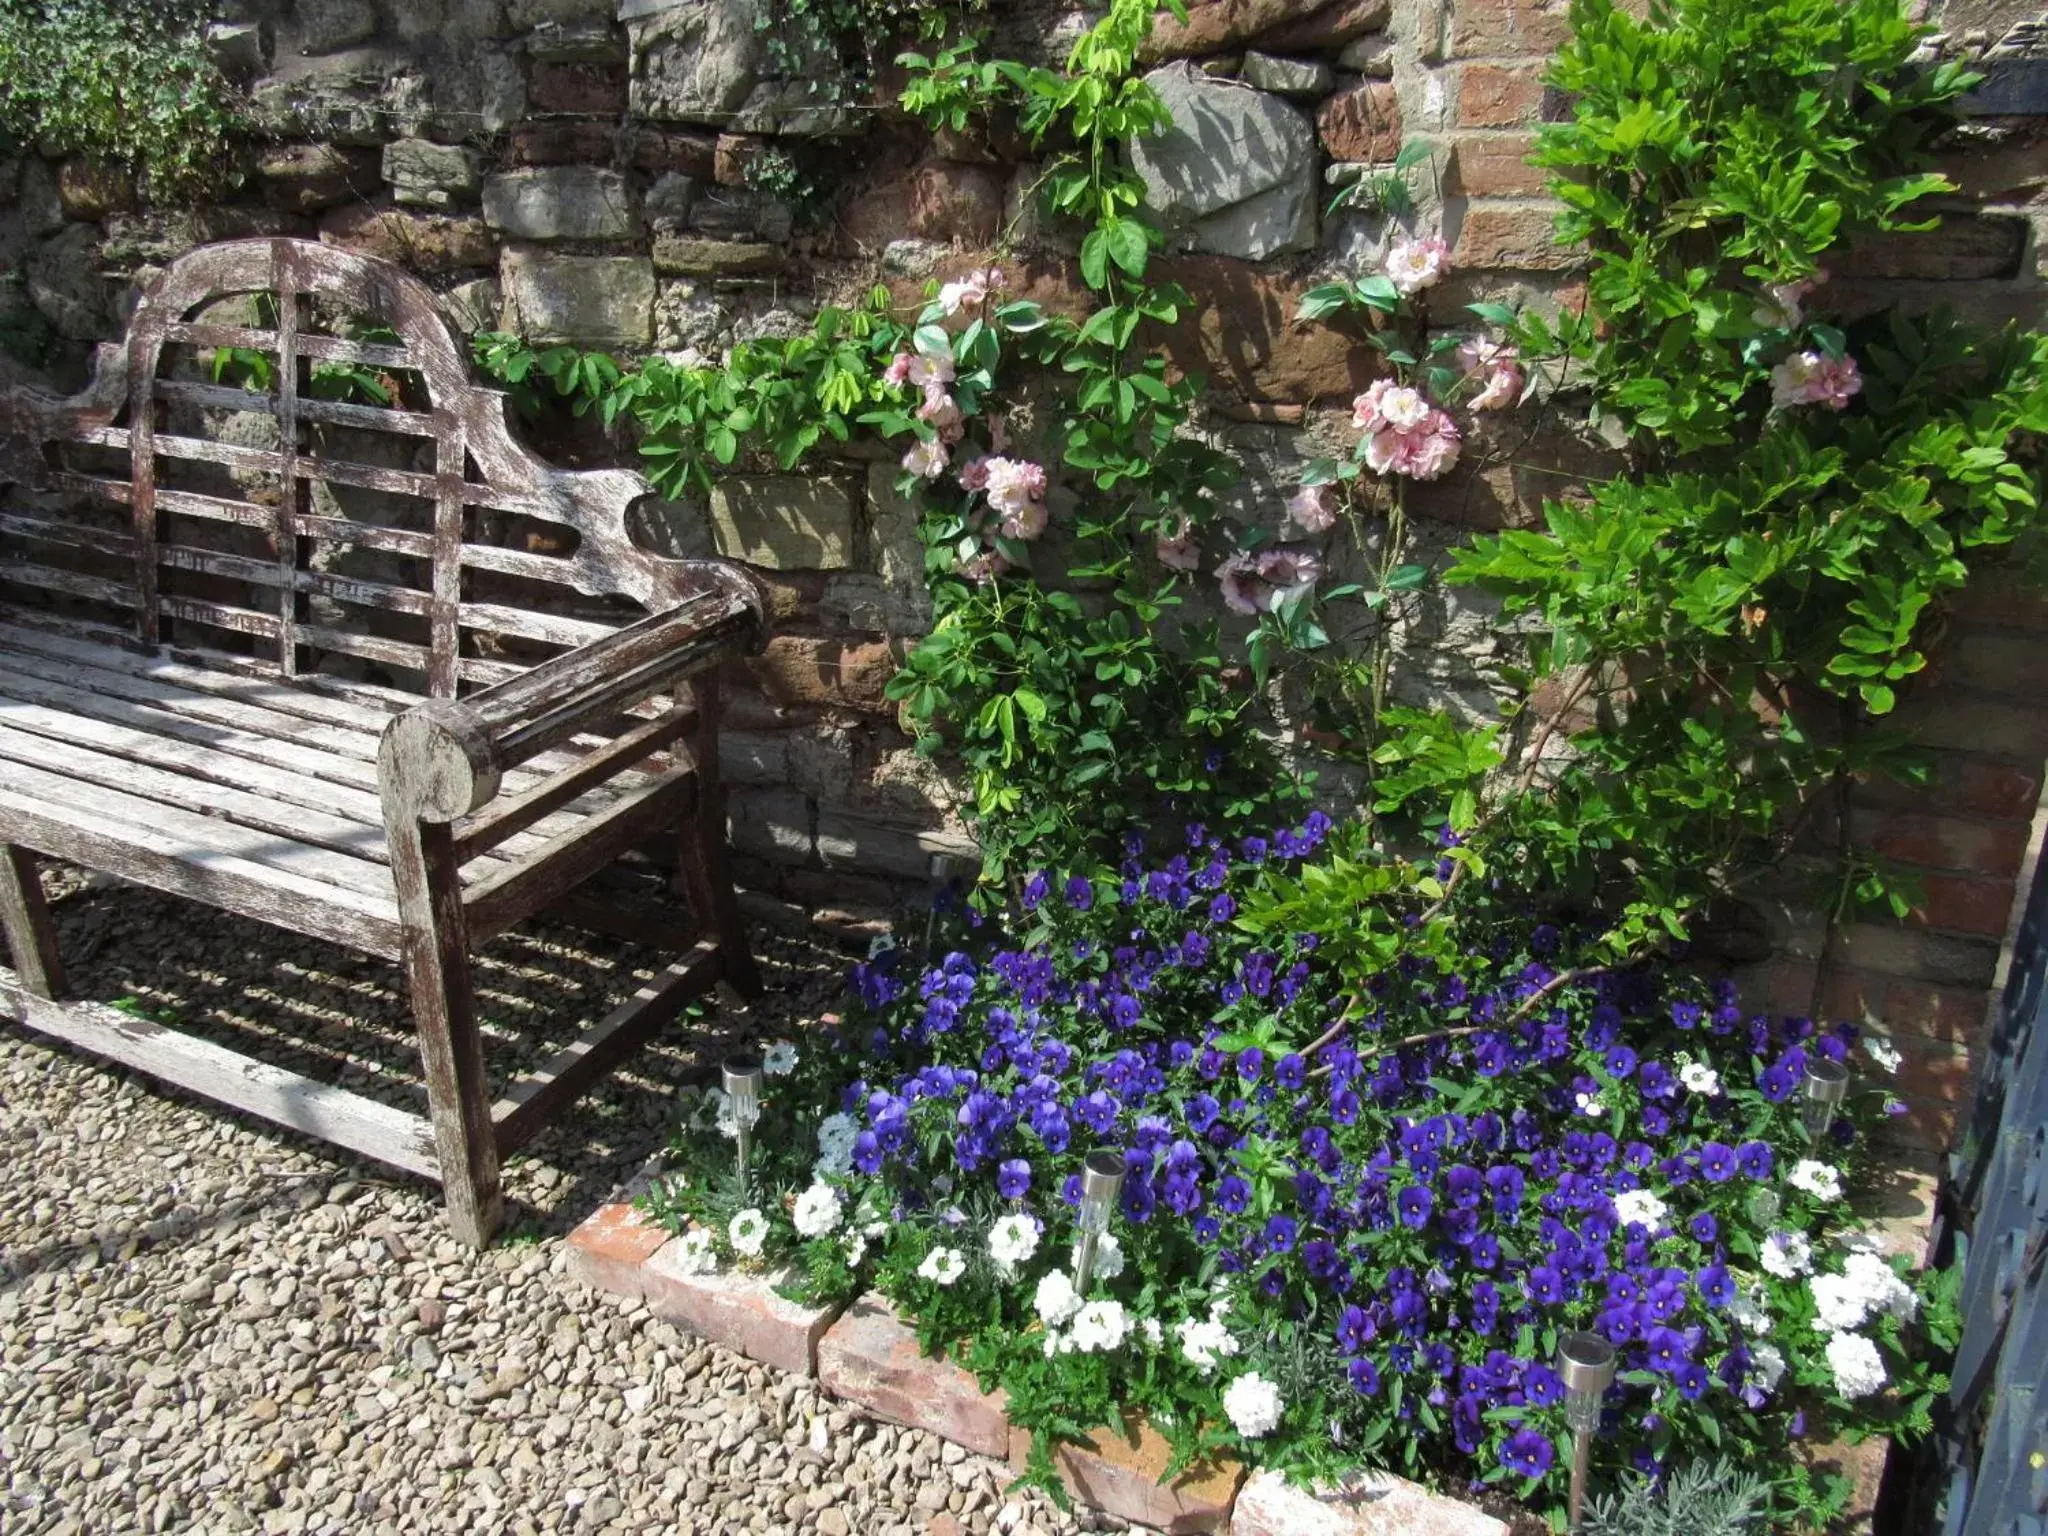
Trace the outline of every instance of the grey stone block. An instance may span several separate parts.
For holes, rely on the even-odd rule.
[[[593,20],[609,22],[613,17],[616,0],[506,0],[507,17],[511,27],[520,30],[527,30],[547,24],[569,24]]]
[[[1287,182],[1312,179],[1315,156],[1313,128],[1305,116],[1280,98],[1235,82],[1211,79],[1181,62],[1152,71],[1145,77],[1169,110],[1172,122],[1166,132],[1133,140],[1130,149],[1131,162],[1144,181],[1147,203],[1169,222],[1186,225]]]
[[[934,856],[979,862],[979,851],[971,840],[956,833],[883,822],[837,810],[820,809],[816,850],[827,868],[911,879],[929,879]]]
[[[382,178],[391,185],[394,200],[405,205],[445,207],[474,198],[481,185],[481,159],[477,151],[458,145],[446,145],[423,139],[407,138],[385,145],[382,158]]]
[[[852,566],[857,493],[854,483],[843,478],[793,475],[725,476],[712,489],[710,511],[714,539],[720,555],[772,569],[845,569]]]
[[[720,773],[727,783],[735,785],[767,785],[784,786],[789,783],[789,737],[781,733],[727,731],[720,732]]]
[[[618,18],[627,23],[632,50],[631,110],[635,116],[657,120],[706,122],[725,126],[747,104],[760,72],[764,48],[757,26],[753,0],[621,0]]]
[[[442,295],[442,306],[452,324],[464,334],[497,329],[502,307],[502,288],[497,278],[482,278],[458,285]]]
[[[781,865],[808,865],[814,856],[811,802],[799,792],[784,788],[737,789],[727,795],[731,842],[735,850]]]
[[[644,347],[650,342],[656,286],[651,263],[642,257],[594,257],[561,255],[517,248],[506,253],[501,264],[507,322],[533,340]]]
[[[1318,98],[1328,93],[1334,84],[1334,71],[1326,61],[1311,59],[1289,59],[1249,50],[1244,58],[1240,77],[1247,83],[1259,89],[1294,98]]]
[[[644,208],[645,218],[650,227],[658,231],[675,231],[686,227],[699,190],[698,180],[679,172],[668,172],[659,177],[647,193]]]
[[[295,11],[300,49],[307,54],[333,53],[368,40],[377,32],[377,10],[366,0],[296,0]]]
[[[616,172],[584,166],[561,166],[514,171],[488,178],[483,187],[483,207],[487,223],[513,237],[538,241],[626,239],[639,230],[638,213],[624,177]]]

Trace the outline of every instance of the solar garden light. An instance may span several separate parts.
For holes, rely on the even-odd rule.
[[[1602,1397],[1615,1376],[1616,1349],[1602,1334],[1579,1330],[1566,1335],[1559,1344],[1556,1367],[1565,1389],[1565,1419],[1575,1438],[1569,1496],[1569,1529],[1576,1532],[1580,1527],[1592,1436],[1598,1424]]]
[[[1111,1211],[1117,1201],[1126,1171],[1125,1160],[1121,1152],[1100,1150],[1088,1154],[1084,1160],[1082,1176],[1082,1193],[1078,1221],[1079,1234],[1073,1252],[1074,1284],[1077,1294],[1085,1295],[1090,1282],[1100,1238],[1107,1229]]]
[[[728,1097],[736,1130],[738,1174],[743,1191],[747,1183],[753,1129],[760,1117],[760,1095],[764,1077],[763,1063],[759,1057],[749,1053],[737,1053],[726,1058],[722,1065],[723,1088]]]
[[[1759,1187],[1751,1195],[1748,1204],[1748,1211],[1752,1220],[1760,1226],[1768,1228],[1782,1210],[1782,1199],[1774,1189]]]
[[[1809,1056],[1805,1069],[1802,1123],[1806,1137],[1810,1142],[1819,1140],[1830,1128],[1847,1093],[1850,1075],[1847,1066],[1813,1051]]]

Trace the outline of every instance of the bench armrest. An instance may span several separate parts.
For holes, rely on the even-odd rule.
[[[379,741],[378,779],[388,821],[395,815],[425,821],[454,821],[494,798],[503,772],[603,719],[611,718],[698,671],[714,665],[729,651],[758,648],[765,640],[765,601],[757,584],[737,568],[713,562],[690,562],[710,580],[704,590],[663,611],[623,627],[611,635],[548,659],[516,677],[459,699],[428,701],[393,718]]]

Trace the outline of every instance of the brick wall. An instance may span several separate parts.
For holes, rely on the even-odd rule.
[[[869,100],[807,97],[753,35],[751,0],[223,0],[213,41],[264,125],[240,193],[220,206],[168,214],[137,211],[120,179],[30,156],[0,163],[0,308],[55,330],[57,378],[75,385],[93,341],[114,335],[139,283],[194,244],[270,232],[317,238],[405,262],[443,291],[458,321],[630,352],[720,347],[805,326],[818,306],[887,281],[903,294],[999,255],[1018,290],[1068,310],[1082,305],[1070,231],[1042,224],[1026,195],[1038,172],[1013,132],[929,137],[891,110],[887,77]],[[1144,64],[1179,105],[1238,127],[1231,154],[1182,162],[1166,272],[1194,294],[1194,313],[1157,343],[1213,383],[1205,429],[1245,467],[1229,515],[1267,524],[1305,460],[1344,441],[1348,399],[1371,377],[1371,354],[1341,328],[1292,323],[1305,287],[1378,261],[1392,232],[1386,220],[1322,212],[1333,186],[1387,164],[1405,140],[1431,147],[1416,217],[1451,241],[1459,271],[1430,296],[1445,318],[1478,298],[1554,307],[1578,296],[1572,252],[1553,246],[1541,176],[1524,162],[1536,126],[1566,109],[1540,81],[1546,55],[1566,36],[1566,0],[1199,0],[1186,24],[1162,22]],[[641,508],[639,536],[668,553],[718,552],[754,565],[773,592],[776,639],[733,677],[727,768],[743,879],[822,915],[888,904],[924,877],[932,855],[967,849],[949,785],[913,754],[882,691],[898,656],[929,624],[913,513],[895,497],[889,456],[857,450],[793,479],[750,466],[707,497]],[[1936,741],[1941,770],[1927,791],[1859,798],[1855,835],[1923,872],[1928,902],[1912,922],[1825,933],[1811,909],[1776,918],[1781,960],[1757,986],[1775,1005],[1860,1014],[1894,1032],[1913,1052],[1911,1138],[1938,1142],[1966,1075],[2048,742],[2048,710],[2028,691],[2044,610],[2004,580],[1960,602],[1940,663],[1905,709]],[[2048,208],[2048,59],[2011,0],[1951,0],[1934,15],[1948,52],[1988,57],[1992,72],[1949,159],[1963,190],[1942,232],[1874,243],[1841,261],[1822,302],[1850,314],[1891,301],[1953,304],[1982,319],[2040,318],[2040,224]],[[1426,543],[1534,517],[1542,498],[1619,467],[1563,413],[1474,421],[1458,471],[1414,498]],[[1401,697],[1482,714],[1511,692],[1498,670],[1512,646],[1470,594],[1444,593],[1402,637]],[[991,0],[999,52],[1056,62],[1091,14],[1057,0]],[[825,218],[810,220],[757,183],[775,153],[788,151],[833,193]],[[544,448],[572,462],[599,462],[627,451],[587,423]]]

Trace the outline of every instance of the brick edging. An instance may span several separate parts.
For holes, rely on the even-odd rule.
[[[1004,1393],[982,1393],[973,1375],[953,1361],[923,1356],[915,1334],[884,1297],[869,1292],[844,1305],[810,1308],[775,1294],[772,1277],[745,1273],[686,1275],[676,1261],[677,1240],[628,1202],[602,1205],[568,1237],[570,1275],[595,1290],[644,1302],[657,1316],[770,1367],[816,1379],[828,1394],[889,1422],[922,1429],[1022,1471],[1031,1437],[1008,1422]],[[1507,1536],[1507,1526],[1476,1509],[1394,1477],[1372,1474],[1314,1494],[1225,1458],[1197,1463],[1166,1484],[1158,1480],[1171,1460],[1166,1439],[1147,1422],[1133,1418],[1118,1430],[1100,1429],[1087,1442],[1060,1446],[1054,1460],[1072,1497],[1127,1520],[1171,1534],[1227,1532],[1241,1536]]]

